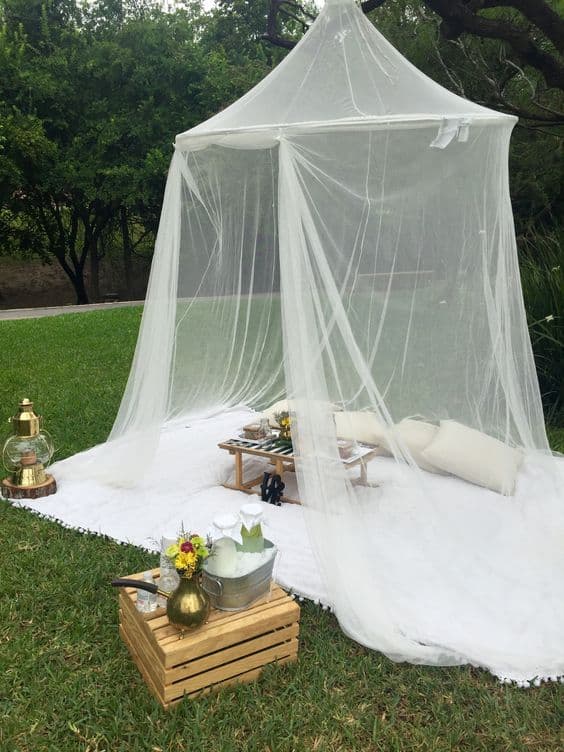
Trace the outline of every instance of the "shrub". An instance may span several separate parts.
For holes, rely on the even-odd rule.
[[[564,237],[564,230],[558,229],[541,232],[533,232],[521,239],[521,278],[528,323],[547,423],[553,425],[564,425],[564,252],[562,244]]]

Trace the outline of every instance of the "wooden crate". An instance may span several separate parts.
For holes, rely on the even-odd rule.
[[[269,597],[260,599],[249,609],[239,612],[227,612],[211,609],[207,624],[181,638],[179,631],[169,623],[165,609],[161,607],[150,613],[142,613],[136,610],[137,589],[121,588],[119,596],[119,632],[148,687],[166,710],[185,696],[194,697],[225,685],[253,681],[259,676],[264,666],[273,662],[283,664],[297,660],[300,609],[297,603],[275,584]],[[143,572],[128,577],[142,580]],[[158,583],[159,569],[152,571]]]

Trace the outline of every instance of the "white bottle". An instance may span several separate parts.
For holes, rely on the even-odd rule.
[[[161,539],[160,564],[160,569],[159,588],[166,592],[172,593],[177,587],[179,583],[179,576],[171,559],[165,554],[168,547],[176,543],[177,539],[176,536],[163,536]],[[159,607],[166,608],[167,599],[163,596],[158,595],[157,598],[157,603]]]
[[[157,606],[157,598],[156,593],[151,593],[145,590],[139,589],[137,591],[137,600],[136,605],[138,611],[146,613],[156,610]],[[151,571],[146,571],[143,575],[143,582],[155,584],[153,576]]]
[[[263,512],[263,505],[259,502],[251,502],[243,505],[240,510],[240,516],[242,521],[241,530],[241,536],[242,540],[241,551],[248,553],[262,553],[264,550],[264,540],[262,528]]]
[[[236,515],[230,514],[224,514],[214,518],[213,523],[219,532],[219,536],[213,543],[212,552],[207,569],[212,573],[218,576],[225,577],[232,577],[235,573],[237,565],[237,555],[236,542],[231,536],[235,534],[240,523]]]
[[[263,416],[260,421],[260,431],[264,439],[268,439],[271,438],[272,432],[269,421],[268,417]]]

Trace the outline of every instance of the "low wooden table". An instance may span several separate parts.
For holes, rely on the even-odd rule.
[[[121,587],[119,597],[119,632],[149,689],[166,710],[187,696],[193,698],[227,685],[253,681],[259,676],[265,665],[272,663],[283,664],[297,660],[300,610],[298,603],[274,583],[271,592],[244,611],[228,612],[211,609],[208,621],[202,627],[182,635],[178,629],[170,624],[163,607],[147,614],[136,610],[137,589]],[[132,579],[143,579],[143,572],[127,576]],[[159,569],[154,569],[153,574],[158,585]]]
[[[272,472],[281,476],[286,472],[295,472],[294,457],[290,448],[281,448],[276,446],[275,440],[271,439],[256,441],[245,439],[230,439],[218,444],[220,448],[225,450],[234,456],[235,464],[235,483],[223,483],[224,487],[250,494],[261,494],[256,488],[263,481],[263,474],[248,480],[244,479],[243,455],[249,455],[266,459],[270,465],[274,467]],[[380,454],[379,448],[358,443],[356,452],[349,458],[341,460],[346,468],[359,467],[361,471],[356,483],[363,485],[368,485],[366,465],[372,459]],[[281,500],[287,503],[302,504],[299,500],[283,496]]]

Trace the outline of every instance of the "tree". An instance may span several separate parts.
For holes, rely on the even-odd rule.
[[[11,0],[2,4],[3,25],[0,35],[0,52],[4,74],[0,87],[0,103],[2,130],[6,134],[0,154],[2,213],[6,222],[11,219],[9,239],[25,251],[47,259],[50,255],[57,259],[75,287],[78,301],[87,300],[82,271],[86,253],[96,234],[96,229],[87,223],[79,234],[79,219],[86,216],[86,206],[76,206],[74,212],[68,213],[69,185],[60,180],[60,137],[64,131],[62,114],[58,106],[61,96],[68,95],[68,88],[62,85],[65,59],[52,53],[63,36],[61,23],[66,24],[74,9],[74,3],[25,3]],[[6,251],[5,240],[1,247]],[[73,24],[68,27],[76,31]]]
[[[0,0],[0,61],[4,75],[0,82],[0,227],[2,252],[20,252],[58,261],[72,283],[79,303],[99,298],[99,268],[104,255],[120,244],[127,290],[131,294],[133,257],[141,250],[149,255],[158,221],[174,133],[189,128],[244,94],[282,57],[282,52],[259,40],[266,19],[267,0],[223,2],[209,14],[203,14],[199,2],[177,3],[174,12],[164,14],[153,0],[100,0],[86,4],[69,0]]]
[[[205,78],[204,58],[195,41],[195,30],[187,14],[166,15],[153,10],[152,4],[108,2],[95,4],[77,14],[74,2],[23,3],[5,0],[0,6],[5,23],[0,36],[0,56],[5,74],[0,83],[3,140],[0,145],[1,200],[4,225],[11,219],[11,245],[18,241],[26,251],[31,231],[44,242],[31,249],[34,254],[57,260],[72,283],[79,303],[98,298],[98,266],[102,252],[100,240],[114,221],[124,228],[124,217],[136,214],[153,227],[162,195],[172,138],[180,123],[189,128],[203,117],[202,88]],[[90,297],[85,284],[86,262],[90,261]],[[132,232],[124,236],[130,253]],[[110,11],[114,13],[114,24],[107,19]]]
[[[442,19],[441,30],[446,39],[456,39],[466,33],[479,37],[498,40],[507,44],[522,63],[539,71],[544,77],[548,86],[564,90],[564,62],[561,55],[564,50],[564,17],[545,0],[472,0],[468,2],[461,0],[425,0],[426,5]],[[511,11],[508,15],[498,13],[501,10]]]

